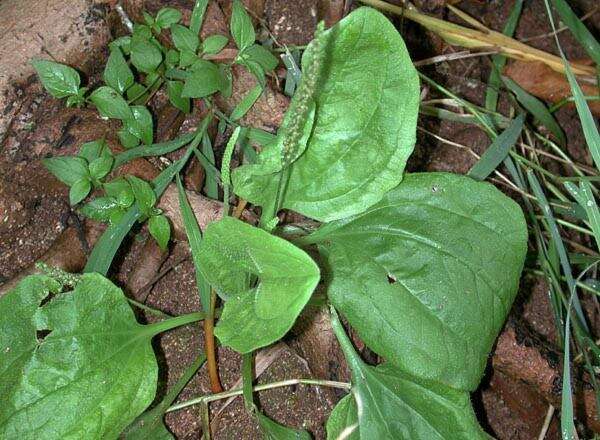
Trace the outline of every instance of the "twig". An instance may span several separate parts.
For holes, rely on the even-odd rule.
[[[546,436],[548,430],[553,416],[555,411],[555,408],[551,403],[548,408],[547,414],[546,414],[543,426],[538,437],[538,440],[543,440]]]
[[[298,385],[308,385],[332,387],[349,391],[352,388],[350,383],[326,380],[304,379],[290,379],[287,380],[260,385],[255,386],[253,389],[254,392],[258,392],[282,387]],[[196,404],[207,403],[235,396],[241,395],[244,391],[240,388],[236,388],[236,389],[216,394],[202,396],[170,407],[166,412],[171,412],[185,408]]]

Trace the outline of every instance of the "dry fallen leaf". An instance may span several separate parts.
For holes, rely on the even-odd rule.
[[[514,61],[505,68],[503,73],[517,83],[524,89],[531,94],[545,101],[556,103],[572,95],[571,90],[568,82],[566,76],[553,70],[548,66],[541,62],[534,62]],[[598,87],[587,83],[579,82],[584,94],[597,96],[599,93]],[[595,116],[600,116],[600,101],[588,101],[589,108]]]

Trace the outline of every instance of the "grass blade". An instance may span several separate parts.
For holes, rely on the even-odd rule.
[[[578,203],[585,211],[597,245],[600,250],[600,212],[593,193],[591,184],[586,181],[581,181],[579,188],[574,184],[570,182],[565,182],[565,187]]]
[[[471,177],[476,180],[485,180],[504,160],[507,156],[510,150],[515,144],[519,137],[523,127],[525,117],[523,114],[515,118],[509,127],[498,136],[471,169],[468,174]]]
[[[176,179],[178,190],[180,210],[188,241],[191,250],[193,263],[195,268],[195,275],[197,287],[202,307],[205,312],[209,311],[211,307],[210,292],[210,285],[201,272],[200,250],[200,246],[202,239],[202,234],[196,218],[188,200],[179,175],[177,175]]]
[[[137,158],[163,155],[174,151],[182,147],[193,140],[195,133],[189,133],[167,142],[157,143],[150,145],[145,145],[127,150],[115,156],[114,169],[125,163]],[[201,130],[200,126],[197,130]]]
[[[563,23],[568,27],[577,40],[583,47],[594,62],[600,66],[600,45],[591,33],[573,11],[565,0],[551,0],[554,7],[559,14]]]
[[[542,212],[547,224],[555,249],[558,253],[559,258],[563,272],[565,276],[570,293],[574,291],[576,287],[567,253],[560,235],[556,221],[546,197],[542,189],[538,180],[532,170],[528,170],[527,175],[531,188],[540,205]],[[575,291],[572,301],[575,311],[582,327],[589,332],[587,325],[579,299]]]
[[[553,116],[549,111],[543,102],[530,94],[523,89],[515,82],[511,79],[503,76],[502,79],[507,88],[514,93],[517,100],[522,106],[534,116],[536,120],[546,127],[556,138],[563,147],[566,143],[566,138],[563,131]]]
[[[576,107],[582,126],[585,138],[595,163],[596,168],[600,169],[600,136],[599,132],[584,95],[577,81],[569,63],[566,58],[562,49],[556,33],[554,35],[561,58],[563,62],[567,78],[570,85],[575,102]],[[545,1],[546,8],[553,31],[556,32],[554,21],[551,12],[548,0]],[[596,55],[600,55],[599,51]]]
[[[219,176],[217,180],[213,179],[207,179],[205,185],[205,191],[207,196],[213,199],[218,200],[219,196],[218,188],[220,176],[220,172],[216,169],[215,164],[215,158],[210,137],[205,133],[203,137],[202,142],[201,150],[204,156],[210,165],[216,170],[218,174],[215,174],[215,177]],[[206,167],[205,169],[208,175],[208,167]]]
[[[506,63],[507,57],[499,54],[491,56],[492,64],[492,69],[489,76],[485,99],[485,108],[491,111],[496,111],[500,87],[501,85],[501,73]],[[522,11],[523,0],[517,0],[514,4],[503,30],[503,34],[512,38]]]

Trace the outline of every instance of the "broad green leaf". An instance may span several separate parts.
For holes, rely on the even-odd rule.
[[[31,62],[35,69],[45,89],[53,96],[57,98],[63,98],[72,95],[77,95],[80,83],[80,78],[78,72],[74,69],[68,66],[51,61],[45,60],[33,60]]]
[[[338,431],[344,418],[350,423],[347,427],[352,433],[351,439],[406,440],[484,440],[489,438],[480,427],[471,406],[469,392],[454,389],[436,382],[424,380],[401,372],[387,363],[374,367],[366,365],[356,353],[339,320],[335,319],[332,323],[352,374],[352,394],[354,405],[346,400],[333,416],[337,418],[328,427],[328,431]],[[357,421],[359,426],[352,430]]]
[[[297,430],[280,424],[259,412],[257,412],[257,417],[262,431],[264,435],[264,440],[311,440],[310,434],[305,430]]]
[[[239,196],[263,207],[270,204],[278,190],[283,170],[290,175],[279,207],[290,209],[321,221],[330,221],[361,212],[381,199],[383,195],[401,181],[406,161],[414,148],[419,96],[419,80],[402,39],[392,24],[381,13],[369,8],[359,8],[310,44],[303,57],[303,80],[294,96],[278,135],[278,142],[265,148],[259,157],[258,164],[239,167],[233,174],[234,190]]]
[[[173,25],[177,23],[181,20],[182,15],[180,11],[176,9],[168,7],[166,7],[159,10],[157,14],[155,19],[155,23],[162,29],[168,28]]]
[[[209,61],[199,59],[194,63],[190,69],[190,74],[185,81],[185,83],[181,94],[183,97],[200,98],[210,95],[222,89],[223,85],[223,81],[221,71],[217,65]]]
[[[252,21],[240,0],[234,0],[233,4],[230,28],[231,34],[237,46],[241,51],[253,44],[256,38],[255,32],[253,26]]]
[[[69,200],[71,205],[75,205],[85,199],[89,193],[91,189],[91,183],[89,178],[84,178],[75,182],[71,187],[69,193]]]
[[[119,48],[116,48],[111,51],[103,73],[103,78],[106,84],[122,94],[134,83],[134,79],[133,74]]]
[[[171,232],[171,228],[168,220],[165,215],[159,214],[161,215],[152,216],[148,221],[148,229],[150,234],[156,241],[161,249],[165,251],[167,248],[170,237]]]
[[[202,54],[217,54],[226,46],[228,42],[228,38],[222,35],[213,35],[206,38],[202,43]]]
[[[112,158],[112,152],[104,139],[100,139],[82,144],[78,156],[85,159],[89,163],[93,162],[96,158],[107,156]]]
[[[106,86],[102,86],[97,89],[91,94],[89,98],[93,103],[102,117],[124,120],[129,119],[133,117],[132,112],[127,103],[120,94],[110,87]]]
[[[167,91],[170,101],[172,105],[180,110],[185,113],[189,113],[191,109],[190,99],[182,97],[182,93],[184,85],[181,81],[167,81]]]
[[[107,175],[111,170],[115,159],[111,156],[103,156],[95,159],[89,164],[89,168],[90,176],[95,179],[101,179]]]
[[[196,0],[192,12],[190,20],[190,24],[189,28],[194,34],[198,35],[200,32],[206,9],[208,5],[208,0]]]
[[[144,214],[148,215],[151,209],[156,202],[156,195],[149,183],[135,176],[131,175],[126,177],[130,184],[138,206],[140,211]]]
[[[177,49],[181,51],[187,51],[195,54],[198,48],[199,43],[199,39],[197,34],[196,34],[186,27],[178,24],[174,24],[176,25],[171,26],[171,36],[174,44]]]
[[[247,93],[244,97],[236,106],[231,113],[230,118],[233,122],[243,117],[251,108],[260,96],[263,90],[262,86],[257,85]]]
[[[355,440],[359,439],[358,423],[358,419],[356,403],[353,396],[350,394],[340,400],[331,413],[326,423],[327,439],[330,440]]]
[[[0,410],[0,438],[29,439],[59,438],[64,439],[78,438],[95,439],[116,438],[124,428],[152,402],[156,391],[157,365],[150,341],[152,334],[136,321],[123,293],[107,279],[97,274],[84,274],[72,292],[59,293],[60,287],[57,282],[45,276],[31,276],[23,280],[16,288],[0,299]],[[40,303],[52,292],[57,295],[41,307]],[[36,332],[50,331],[45,337],[36,336]]]
[[[424,173],[405,176],[403,183],[362,214],[325,225],[302,242],[318,243],[320,250],[327,259],[328,296],[337,309],[341,311],[369,347],[399,369],[424,380],[432,380],[457,389],[471,391],[477,387],[483,373],[489,352],[515,297],[527,247],[527,228],[520,207],[490,184],[475,181],[468,177],[442,173]]]
[[[485,180],[505,159],[517,141],[519,137],[523,127],[525,116],[522,114],[513,120],[510,126],[497,137],[488,148],[473,167],[469,171],[468,175],[476,180]]]
[[[140,72],[149,73],[155,71],[162,61],[162,54],[158,48],[148,40],[141,38],[132,38],[131,47],[131,62]]]
[[[264,71],[272,71],[277,67],[278,63],[278,59],[268,50],[262,46],[257,44],[253,44],[253,45],[247,48],[242,55],[243,59],[246,59],[258,63],[262,67]]]
[[[247,353],[276,341],[287,333],[308,301],[319,280],[319,269],[305,252],[284,240],[229,216],[219,221],[209,224],[205,232],[200,248],[201,271],[210,284],[216,288],[219,294],[226,302],[215,332],[221,343],[228,346],[241,353]],[[250,284],[258,277],[258,284],[254,287]]]
[[[42,162],[47,169],[58,179],[66,185],[71,186],[76,182],[89,176],[88,165],[86,160],[80,157],[68,156],[58,156],[60,157],[55,157],[43,159]]]

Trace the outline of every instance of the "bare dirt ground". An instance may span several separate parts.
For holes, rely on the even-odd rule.
[[[113,143],[112,127],[88,110],[67,109],[43,92],[31,72],[2,83],[0,92],[10,103],[4,113],[5,128],[0,137],[0,283],[10,280],[40,258],[67,229],[72,228],[86,251],[87,224],[69,209],[67,189],[49,175],[39,161],[43,157],[73,153],[82,143],[107,135]],[[479,419],[488,432],[499,439],[528,439],[537,438],[554,392],[560,394],[560,377],[549,376],[548,393],[534,383],[515,378],[497,353],[480,388],[473,396]],[[497,350],[521,348],[524,356],[511,362],[526,369],[531,359],[526,348],[540,347],[549,370],[554,372],[561,359],[551,348],[556,341],[551,310],[544,281],[527,274]],[[308,325],[298,327],[259,379],[263,383],[290,378],[315,376],[322,379],[345,380],[348,374],[336,346],[328,346],[325,353],[310,353],[310,344],[319,338],[325,329]],[[298,386],[261,393],[260,404],[267,415],[284,424],[308,429],[317,439],[324,438],[323,424],[340,395],[329,390]],[[148,305],[174,315],[196,311],[200,307],[187,245],[181,242],[172,246],[169,255],[159,255],[151,267],[171,269],[142,293],[143,299]],[[316,0],[279,1],[266,0],[248,2],[281,44],[305,45],[310,40],[323,6]],[[116,36],[123,32],[110,3],[89,3],[82,7],[84,16],[64,19],[88,21],[89,45],[94,51],[93,58],[59,54],[85,73],[91,85],[96,80],[107,53],[103,49],[109,34]],[[154,342],[161,367],[158,399],[175,382],[203,346],[201,326],[190,326],[165,334]],[[482,104],[490,68],[488,58],[480,57],[437,64],[424,68],[425,72],[456,93],[476,103]],[[416,151],[408,166],[411,171],[446,171],[465,173],[476,160],[465,151],[445,144],[419,131]],[[213,423],[213,432],[216,439],[260,439],[257,425],[245,412],[241,399],[237,399],[217,416]],[[131,276],[148,253],[147,232],[139,229],[120,253],[112,276],[139,299],[138,284],[132,288]],[[394,18],[414,61],[457,50],[446,45],[438,37],[407,21]],[[421,116],[419,126],[442,137],[467,146],[482,154],[490,140],[480,131],[469,126]],[[459,6],[490,28],[501,30],[512,5],[511,0],[493,2],[463,1]],[[518,39],[550,32],[542,0],[527,1],[516,35]],[[574,109],[565,107],[557,115],[567,134],[569,153],[580,161],[590,163]],[[165,420],[178,439],[198,439],[201,432],[197,410],[189,409],[169,414]],[[219,349],[219,366],[224,388],[230,388],[240,377],[241,357],[227,349]],[[262,104],[252,122],[272,130],[277,126],[286,103],[273,94],[272,100]],[[182,121],[176,116],[160,113],[166,98],[159,94],[152,103],[163,137],[178,131]],[[207,18],[211,31],[228,32],[223,24],[230,7],[227,0],[213,3]],[[180,394],[179,401],[210,392],[206,373],[203,368]],[[145,8],[152,14],[165,5],[181,8],[189,14],[193,2],[181,0],[145,1]],[[458,18],[438,5],[442,2],[423,0],[420,6],[429,13],[458,22]],[[186,182],[188,189],[201,191],[203,175],[197,164],[189,167]],[[567,32],[562,32],[561,42],[569,58],[582,58],[584,54]],[[554,41],[550,38],[537,38],[528,44],[555,53]],[[559,439],[556,416],[545,439]],[[595,2],[573,1],[583,15]],[[600,27],[600,11],[588,19],[596,33]],[[134,16],[144,2],[129,2],[129,14]],[[319,321],[318,314],[310,310],[303,322]],[[594,408],[582,407],[580,421]],[[222,403],[211,406],[212,415],[216,415]],[[189,129],[194,121],[186,121],[180,130]],[[218,155],[224,141],[217,139],[216,150]],[[585,305],[593,312],[598,306],[591,302]],[[600,331],[598,317],[594,326],[597,337]],[[156,318],[141,314],[140,319],[150,321]],[[500,108],[507,108],[508,103],[503,96]],[[66,9],[68,1],[58,5]],[[540,377],[548,371],[538,371]]]

